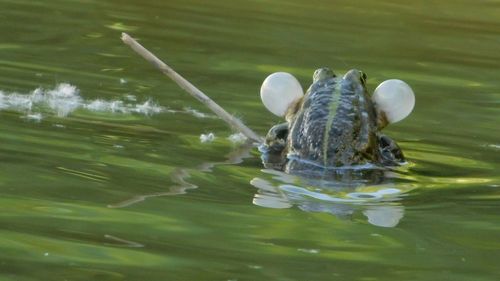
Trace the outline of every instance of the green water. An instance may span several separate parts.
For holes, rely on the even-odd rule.
[[[157,105],[177,111],[148,114],[96,111],[80,108],[63,117],[44,106],[28,111],[10,107],[0,110],[0,280],[423,280],[500,280],[500,175],[500,83],[498,78],[500,57],[500,1],[358,1],[294,0],[288,1],[236,0],[103,1],[91,0],[56,1],[0,0],[0,90],[6,96],[16,92],[25,96],[37,88],[51,89],[63,82],[78,87],[81,99],[114,101],[132,95],[130,103],[141,104],[150,99]],[[410,162],[382,187],[403,191],[389,200],[363,203],[336,203],[288,194],[281,188],[294,180],[263,169],[257,149],[240,147],[226,138],[233,133],[217,118],[196,118],[186,107],[210,114],[206,109],[119,41],[122,31],[130,33],[206,93],[260,134],[279,121],[262,107],[258,94],[261,82],[269,73],[281,70],[292,72],[306,88],[316,67],[328,65],[340,74],[354,67],[366,71],[370,88],[391,77],[407,81],[417,94],[416,108],[410,117],[384,131],[399,142]],[[217,138],[211,143],[200,143],[199,135],[213,132]],[[358,187],[357,192],[376,192],[381,186]]]

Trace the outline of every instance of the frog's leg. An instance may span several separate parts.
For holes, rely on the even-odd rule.
[[[261,158],[263,163],[265,167],[278,170],[283,170],[285,164],[287,160],[285,156],[286,143],[289,131],[288,127],[288,123],[284,123],[273,126],[266,136],[265,143],[258,148],[262,153]]]
[[[377,135],[379,142],[379,151],[381,158],[381,163],[384,165],[397,165],[401,164],[406,161],[402,151],[395,141],[391,139],[391,138],[387,136],[382,134]]]
[[[272,127],[266,135],[265,144],[273,153],[281,153],[286,146],[286,142],[288,135],[289,132],[288,123],[282,123]]]

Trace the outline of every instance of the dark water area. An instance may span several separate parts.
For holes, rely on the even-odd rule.
[[[500,38],[500,1],[424,1],[408,3],[393,1],[201,1],[197,0],[173,1],[50,1],[0,0],[0,225],[0,280],[471,280],[491,281],[500,279],[500,221],[500,83],[498,77]],[[123,31],[129,33],[260,135],[282,120],[268,112],[260,102],[259,89],[264,78],[274,71],[290,71],[307,89],[314,69],[328,65],[340,74],[357,67],[367,73],[369,92],[386,79],[399,78],[411,85],[416,95],[416,107],[410,117],[383,130],[401,145],[409,164],[384,175],[384,182],[356,184],[313,181],[263,168],[257,147],[239,144],[229,127],[122,43],[119,36]],[[214,134],[214,141],[200,142],[200,135]]]

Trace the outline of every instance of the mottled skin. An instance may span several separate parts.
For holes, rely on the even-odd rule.
[[[342,78],[338,77],[328,68],[320,68],[313,74],[313,83],[303,98],[290,106],[286,115],[287,123],[280,124],[273,127],[266,136],[266,142],[263,148],[264,154],[263,158],[265,166],[285,170],[289,172],[367,164],[396,165],[405,161],[402,152],[393,140],[379,132],[385,124],[383,116],[378,116],[365,85],[367,76],[362,72],[357,70],[350,70]]]

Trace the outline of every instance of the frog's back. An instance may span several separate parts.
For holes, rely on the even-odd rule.
[[[351,77],[346,76],[342,78],[333,77],[315,82],[309,90],[301,107],[290,125],[289,144],[289,158],[293,161],[289,162],[288,169],[307,169],[311,164],[324,167],[339,166],[345,166],[373,161],[377,153],[375,146],[376,132],[375,114],[374,109],[363,85]]]
[[[339,79],[333,78],[327,80],[319,81],[313,84],[306,94],[302,105],[294,119],[290,125],[289,144],[290,146],[289,151],[290,155],[316,162],[321,161],[323,154],[322,147],[324,147],[325,138],[320,136],[324,136],[326,127],[331,111],[331,106],[337,102],[337,97],[332,94],[336,91],[338,91]]]

